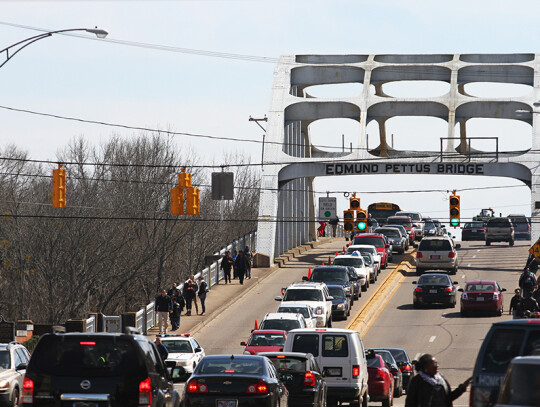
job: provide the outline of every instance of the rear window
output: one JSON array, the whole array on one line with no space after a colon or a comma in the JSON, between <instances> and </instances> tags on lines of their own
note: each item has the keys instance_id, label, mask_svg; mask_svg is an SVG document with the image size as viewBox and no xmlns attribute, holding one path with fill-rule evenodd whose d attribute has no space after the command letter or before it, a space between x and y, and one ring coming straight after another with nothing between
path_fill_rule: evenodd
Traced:
<instances>
[{"instance_id":1,"label":"rear window","mask_svg":"<svg viewBox=\"0 0 540 407\"><path fill-rule=\"evenodd\" d=\"M323 344L322 357L348 357L348 341L346 335L323 335Z\"/></svg>"},{"instance_id":2,"label":"rear window","mask_svg":"<svg viewBox=\"0 0 540 407\"><path fill-rule=\"evenodd\" d=\"M253 334L250 339L248 346L283 346L285 342L285 337L280 334L275 334L267 333L265 334Z\"/></svg>"},{"instance_id":3,"label":"rear window","mask_svg":"<svg viewBox=\"0 0 540 407\"><path fill-rule=\"evenodd\" d=\"M320 290L308 289L288 289L285 294L283 301L323 301L323 297Z\"/></svg>"},{"instance_id":4,"label":"rear window","mask_svg":"<svg viewBox=\"0 0 540 407\"><path fill-rule=\"evenodd\" d=\"M482 373L495 373L504 374L512 358L518 356L525 336L525 330L519 329L500 328L495 330L490 337L484 353L481 367Z\"/></svg>"},{"instance_id":5,"label":"rear window","mask_svg":"<svg viewBox=\"0 0 540 407\"><path fill-rule=\"evenodd\" d=\"M358 257L354 258L335 258L333 262L334 265L350 266L354 267L359 268L363 266L363 262L362 258Z\"/></svg>"},{"instance_id":6,"label":"rear window","mask_svg":"<svg viewBox=\"0 0 540 407\"><path fill-rule=\"evenodd\" d=\"M449 241L444 239L440 239L438 240L422 240L420 243L418 251L451 251L452 249L451 245Z\"/></svg>"},{"instance_id":7,"label":"rear window","mask_svg":"<svg viewBox=\"0 0 540 407\"><path fill-rule=\"evenodd\" d=\"M297 371L299 372L306 371L306 359L302 357L296 357L280 355L280 357L274 356L270 356L269 358L272 362L278 371Z\"/></svg>"},{"instance_id":8,"label":"rear window","mask_svg":"<svg viewBox=\"0 0 540 407\"><path fill-rule=\"evenodd\" d=\"M371 265L373 262L371 257L369 256L363 256L364 263L368 265Z\"/></svg>"},{"instance_id":9,"label":"rear window","mask_svg":"<svg viewBox=\"0 0 540 407\"><path fill-rule=\"evenodd\" d=\"M316 282L328 282L332 281L337 282L348 281L348 275L346 270L340 269L315 269L312 274L311 281Z\"/></svg>"},{"instance_id":10,"label":"rear window","mask_svg":"<svg viewBox=\"0 0 540 407\"><path fill-rule=\"evenodd\" d=\"M354 244L357 245L372 245L376 247L384 247L384 242L382 238L380 237L355 237L354 240Z\"/></svg>"},{"instance_id":11,"label":"rear window","mask_svg":"<svg viewBox=\"0 0 540 407\"><path fill-rule=\"evenodd\" d=\"M425 274L420 277L418 281L418 284L423 285L431 284L436 285L451 285L450 281L448 277L444 275L433 275Z\"/></svg>"},{"instance_id":12,"label":"rear window","mask_svg":"<svg viewBox=\"0 0 540 407\"><path fill-rule=\"evenodd\" d=\"M408 358L406 353L404 350L398 349L389 349L390 352L396 361L397 362L408 362Z\"/></svg>"},{"instance_id":13,"label":"rear window","mask_svg":"<svg viewBox=\"0 0 540 407\"><path fill-rule=\"evenodd\" d=\"M206 357L202 359L198 366L198 373L203 374L221 374L226 373L237 374L260 375L264 373L263 361L258 358L244 358L236 356L233 358L212 358Z\"/></svg>"},{"instance_id":14,"label":"rear window","mask_svg":"<svg viewBox=\"0 0 540 407\"><path fill-rule=\"evenodd\" d=\"M319 355L319 334L295 334L293 341L292 352L310 353L316 357Z\"/></svg>"},{"instance_id":15,"label":"rear window","mask_svg":"<svg viewBox=\"0 0 540 407\"><path fill-rule=\"evenodd\" d=\"M509 217L512 222L512 223L517 224L524 224L528 223L528 221L526 217Z\"/></svg>"},{"instance_id":16,"label":"rear window","mask_svg":"<svg viewBox=\"0 0 540 407\"><path fill-rule=\"evenodd\" d=\"M391 364L395 364L395 360L392 355L389 351L376 351L376 354L381 356L385 362Z\"/></svg>"},{"instance_id":17,"label":"rear window","mask_svg":"<svg viewBox=\"0 0 540 407\"><path fill-rule=\"evenodd\" d=\"M464 227L464 228L468 229L475 228L480 229L484 227L483 224L483 222L473 222L469 223L466 223Z\"/></svg>"},{"instance_id":18,"label":"rear window","mask_svg":"<svg viewBox=\"0 0 540 407\"><path fill-rule=\"evenodd\" d=\"M298 320L273 319L268 320L263 320L259 328L268 330L271 329L289 331L293 329L303 328Z\"/></svg>"},{"instance_id":19,"label":"rear window","mask_svg":"<svg viewBox=\"0 0 540 407\"><path fill-rule=\"evenodd\" d=\"M376 232L379 233L383 234L389 237L397 237L397 238L401 237L401 233L397 230L387 229L377 229Z\"/></svg>"},{"instance_id":20,"label":"rear window","mask_svg":"<svg viewBox=\"0 0 540 407\"><path fill-rule=\"evenodd\" d=\"M510 220L506 219L490 219L487 224L488 227L510 227Z\"/></svg>"},{"instance_id":21,"label":"rear window","mask_svg":"<svg viewBox=\"0 0 540 407\"><path fill-rule=\"evenodd\" d=\"M118 337L73 337L43 336L32 356L32 363L38 370L54 376L93 377L109 377L125 375L131 375L141 367L136 347L131 341Z\"/></svg>"},{"instance_id":22,"label":"rear window","mask_svg":"<svg viewBox=\"0 0 540 407\"><path fill-rule=\"evenodd\" d=\"M369 367L375 367L379 368L381 367L381 363L378 356L375 357L366 359L368 368Z\"/></svg>"},{"instance_id":23,"label":"rear window","mask_svg":"<svg viewBox=\"0 0 540 407\"><path fill-rule=\"evenodd\" d=\"M466 287L466 291L487 291L491 292L494 291L495 287L494 284L468 284Z\"/></svg>"},{"instance_id":24,"label":"rear window","mask_svg":"<svg viewBox=\"0 0 540 407\"><path fill-rule=\"evenodd\" d=\"M409 219L390 218L388 218L388 222L394 224L401 225L407 227L412 227L412 221Z\"/></svg>"},{"instance_id":25,"label":"rear window","mask_svg":"<svg viewBox=\"0 0 540 407\"><path fill-rule=\"evenodd\" d=\"M416 213L399 212L398 215L402 216L406 216L410 217L413 221L420 221L420 214Z\"/></svg>"}]
</instances>

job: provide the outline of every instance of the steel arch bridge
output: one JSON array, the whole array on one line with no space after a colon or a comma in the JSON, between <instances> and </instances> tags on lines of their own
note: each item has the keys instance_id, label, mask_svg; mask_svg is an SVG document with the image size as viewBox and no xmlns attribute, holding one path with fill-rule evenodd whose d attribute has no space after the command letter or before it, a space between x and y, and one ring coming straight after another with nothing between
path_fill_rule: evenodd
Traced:
<instances>
[{"instance_id":1,"label":"steel arch bridge","mask_svg":"<svg viewBox=\"0 0 540 407\"><path fill-rule=\"evenodd\" d=\"M531 188L532 234L534 239L540 234L540 222L539 162L540 144L538 115L534 114L534 102L540 100L540 85L539 80L540 54L523 54L341 55L289 55L281 57L275 69L264 154L259 213L257 252L268 256L271 264L274 258L294 247L316 239L314 194L312 190L314 177L360 174L441 174L503 176L520 180ZM520 120L531 125L531 148L519 151L482 151L471 148L467 134L467 121L474 118L492 118ZM386 120L398 116L419 116L439 118L447 122L447 133L441 135L441 151L423 152L392 149L386 141ZM349 152L330 152L321 150L312 144L309 125L319 119L348 118L360 123L356 149ZM439 97L421 98L397 98L384 93L384 85L396 81L441 81L450 84L449 92ZM530 92L520 97L504 98L474 97L465 91L465 85L478 82L517 84L530 86ZM310 86L343 83L360 84L362 89L359 95L352 97L325 99L313 97L307 92ZM367 125L374 120L379 129L379 146L373 149L367 149ZM519 117L515 110L525 110L531 113ZM459 123L459 134L455 133Z\"/></svg>"}]
</instances>

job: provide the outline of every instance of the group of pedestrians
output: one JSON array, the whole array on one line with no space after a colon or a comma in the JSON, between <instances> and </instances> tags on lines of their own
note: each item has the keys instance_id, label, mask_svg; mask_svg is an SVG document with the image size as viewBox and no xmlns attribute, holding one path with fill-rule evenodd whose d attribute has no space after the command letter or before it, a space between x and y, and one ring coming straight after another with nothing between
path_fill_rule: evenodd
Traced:
<instances>
[{"instance_id":1,"label":"group of pedestrians","mask_svg":"<svg viewBox=\"0 0 540 407\"><path fill-rule=\"evenodd\" d=\"M510 314L512 314L514 319L529 317L534 317L540 310L540 287L539 280L536 275L538 268L538 263L536 259L533 255L530 255L527 261L526 266L519 278L518 286L520 287L514 290L514 295L511 300L509 311Z\"/></svg>"},{"instance_id":2,"label":"group of pedestrians","mask_svg":"<svg viewBox=\"0 0 540 407\"><path fill-rule=\"evenodd\" d=\"M231 276L231 271L233 274L232 279L238 278L241 285L243 285L244 279L251 279L251 271L253 263L253 254L247 245L244 250L241 250L232 255L230 251L226 251L225 255L222 260L220 268L223 270L225 283L232 283Z\"/></svg>"},{"instance_id":3,"label":"group of pedestrians","mask_svg":"<svg viewBox=\"0 0 540 407\"><path fill-rule=\"evenodd\" d=\"M190 316L194 305L197 315L199 312L197 297L201 304L201 316L205 316L206 308L205 303L208 290L208 285L202 275L196 280L193 274L184 283L182 291L179 289L176 283L173 283L171 288L167 292L164 288L155 300L155 310L158 320L159 334L166 334L168 329L168 322L170 319L171 327L171 331L177 331L180 327L180 321L183 310L186 308L185 316Z\"/></svg>"}]
</instances>

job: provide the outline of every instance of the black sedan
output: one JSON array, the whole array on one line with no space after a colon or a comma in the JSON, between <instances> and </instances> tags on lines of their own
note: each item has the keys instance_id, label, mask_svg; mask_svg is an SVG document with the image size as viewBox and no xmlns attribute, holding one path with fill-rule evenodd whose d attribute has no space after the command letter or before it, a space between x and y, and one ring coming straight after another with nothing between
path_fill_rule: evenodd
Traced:
<instances>
[{"instance_id":1,"label":"black sedan","mask_svg":"<svg viewBox=\"0 0 540 407\"><path fill-rule=\"evenodd\" d=\"M481 241L485 240L485 227L483 222L479 221L471 222L465 224L462 229L462 241L482 240Z\"/></svg>"},{"instance_id":2,"label":"black sedan","mask_svg":"<svg viewBox=\"0 0 540 407\"><path fill-rule=\"evenodd\" d=\"M410 380L414 374L413 367L410 359L407 353L404 349L398 348L381 348L379 349L374 349L375 351L382 350L386 350L390 352L396 361L402 373L403 384L403 388L406 390L408 386Z\"/></svg>"},{"instance_id":3,"label":"black sedan","mask_svg":"<svg viewBox=\"0 0 540 407\"><path fill-rule=\"evenodd\" d=\"M337 320L338 318L345 319L350 315L351 305L350 294L345 292L345 291L341 285L335 285L327 284L328 289L330 294L333 298L332 303L332 319Z\"/></svg>"},{"instance_id":4,"label":"black sedan","mask_svg":"<svg viewBox=\"0 0 540 407\"><path fill-rule=\"evenodd\" d=\"M422 305L427 304L442 303L454 308L456 304L456 290L455 286L459 283L456 281L452 282L450 278L447 274L437 273L426 273L421 276L418 281L412 281L416 286L413 292L413 305L415 309Z\"/></svg>"},{"instance_id":5,"label":"black sedan","mask_svg":"<svg viewBox=\"0 0 540 407\"><path fill-rule=\"evenodd\" d=\"M322 407L326 406L327 386L322 374L321 370L312 354L308 353L286 352L266 352L258 354L261 356L266 356L272 361L281 379L286 386L289 392L289 406L307 406Z\"/></svg>"},{"instance_id":6,"label":"black sedan","mask_svg":"<svg viewBox=\"0 0 540 407\"><path fill-rule=\"evenodd\" d=\"M230 407L253 406L275 407L288 405L288 392L282 381L278 379L278 373L270 360L264 357L256 355L212 355L203 357L184 387L184 407Z\"/></svg>"}]
</instances>

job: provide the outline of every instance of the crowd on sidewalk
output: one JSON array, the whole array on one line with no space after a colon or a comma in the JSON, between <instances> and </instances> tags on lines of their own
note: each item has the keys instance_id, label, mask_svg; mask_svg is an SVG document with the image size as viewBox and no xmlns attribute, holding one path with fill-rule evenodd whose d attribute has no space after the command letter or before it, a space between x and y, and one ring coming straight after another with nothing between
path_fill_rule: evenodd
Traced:
<instances>
[{"instance_id":1,"label":"crowd on sidewalk","mask_svg":"<svg viewBox=\"0 0 540 407\"><path fill-rule=\"evenodd\" d=\"M519 278L518 286L520 287L514 290L514 295L511 300L509 311L510 314L512 314L514 319L522 318L535 317L540 318L540 277L536 276L538 269L538 260L531 254L528 259L525 267Z\"/></svg>"},{"instance_id":2,"label":"crowd on sidewalk","mask_svg":"<svg viewBox=\"0 0 540 407\"><path fill-rule=\"evenodd\" d=\"M186 309L185 316L191 316L193 307L197 315L204 316L206 311L206 298L208 291L208 285L202 275L196 279L192 273L184 283L181 291L175 282L169 290L162 289L160 294L155 298L155 310L158 322L159 334L167 334L170 319L171 331L177 331L180 327L180 322L183 310ZM226 284L231 282L231 271L233 271L233 279L238 278L241 285L245 279L250 279L253 260L253 255L248 246L246 246L245 250L241 250L233 255L228 250L222 260L221 268L224 272L224 279ZM201 312L199 315L199 303L200 302Z\"/></svg>"}]
</instances>

